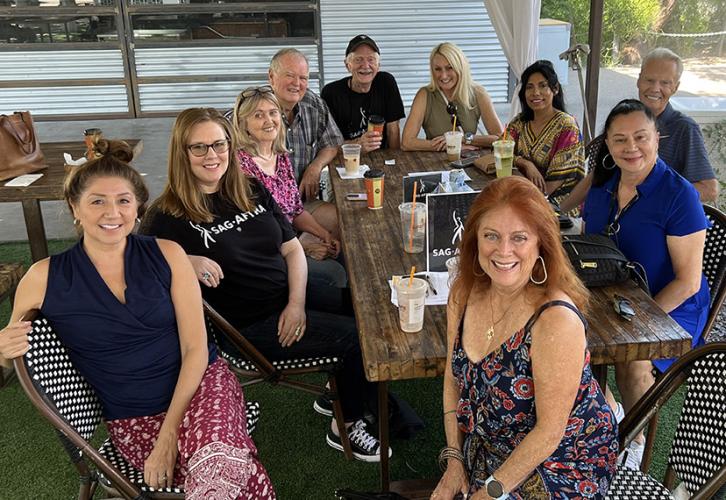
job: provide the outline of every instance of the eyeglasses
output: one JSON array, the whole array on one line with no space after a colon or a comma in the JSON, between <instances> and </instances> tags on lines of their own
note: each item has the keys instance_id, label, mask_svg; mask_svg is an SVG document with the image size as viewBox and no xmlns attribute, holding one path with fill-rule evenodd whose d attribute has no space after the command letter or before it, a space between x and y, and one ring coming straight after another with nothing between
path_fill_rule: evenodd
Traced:
<instances>
[{"instance_id":1,"label":"eyeglasses","mask_svg":"<svg viewBox=\"0 0 726 500\"><path fill-rule=\"evenodd\" d=\"M241 96L242 98L240 102L244 100L258 95L262 95L273 94L274 92L271 86L265 84L264 86L249 88L242 91Z\"/></svg>"},{"instance_id":2,"label":"eyeglasses","mask_svg":"<svg viewBox=\"0 0 726 500\"><path fill-rule=\"evenodd\" d=\"M449 115L450 113L451 119L451 123L454 124L455 117L456 119L457 124L459 121L457 112L458 112L457 106L454 103L450 102L447 105L446 110Z\"/></svg>"},{"instance_id":3,"label":"eyeglasses","mask_svg":"<svg viewBox=\"0 0 726 500\"><path fill-rule=\"evenodd\" d=\"M229 150L230 142L228 139L216 141L211 144L198 143L187 146L187 148L193 156L199 157L203 157L207 155L209 148L213 149L215 153L220 154L227 152Z\"/></svg>"}]
</instances>

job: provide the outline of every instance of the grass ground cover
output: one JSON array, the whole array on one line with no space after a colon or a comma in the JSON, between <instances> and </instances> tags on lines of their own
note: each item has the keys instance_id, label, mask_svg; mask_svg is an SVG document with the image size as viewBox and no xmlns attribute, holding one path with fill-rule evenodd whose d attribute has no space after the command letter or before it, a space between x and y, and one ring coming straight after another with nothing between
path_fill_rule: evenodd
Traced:
<instances>
[{"instance_id":1,"label":"grass ground cover","mask_svg":"<svg viewBox=\"0 0 726 500\"><path fill-rule=\"evenodd\" d=\"M331 499L336 488L347 487L362 490L375 490L378 486L378 465L355 461L347 462L340 453L325 444L325 433L330 421L312 410L313 396L288 389L257 385L245 389L245 398L261 402L262 416L253 437L258 447L261 460L268 470L281 499ZM75 472L50 425L33 408L17 382L13 380L10 385L0 391L0 499L68 499L77 497L78 484ZM434 477L438 474L436 458L444 440L441 413L441 378L404 381L390 384L392 390L408 401L426 422L426 427L413 441L392 441L391 477L395 479L410 479ZM662 411L652 472L655 477L662 478L667 454L683 399L681 390ZM29 265L30 259L27 244L19 243L0 244L0 261L22 261ZM67 247L71 241L50 241L51 254ZM7 324L9 307L6 301L0 308L0 323ZM106 435L101 427L95 439L100 442ZM97 493L96 498L103 498L103 493ZM609 383L614 387L612 376Z\"/></svg>"}]
</instances>

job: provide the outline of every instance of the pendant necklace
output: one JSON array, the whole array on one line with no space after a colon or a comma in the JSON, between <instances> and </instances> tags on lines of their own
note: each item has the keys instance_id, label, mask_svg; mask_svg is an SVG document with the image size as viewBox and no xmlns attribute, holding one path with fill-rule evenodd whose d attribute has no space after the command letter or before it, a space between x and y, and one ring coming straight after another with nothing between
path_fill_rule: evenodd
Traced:
<instances>
[{"instance_id":1,"label":"pendant necklace","mask_svg":"<svg viewBox=\"0 0 726 500\"><path fill-rule=\"evenodd\" d=\"M510 304L498 320L494 321L494 311L493 307L492 294L490 290L489 297L491 316L493 322L491 326L487 329L486 334L487 340L491 341L495 333L495 329L496 325L500 323L506 316L507 314L513 306L514 302Z\"/></svg>"}]
</instances>

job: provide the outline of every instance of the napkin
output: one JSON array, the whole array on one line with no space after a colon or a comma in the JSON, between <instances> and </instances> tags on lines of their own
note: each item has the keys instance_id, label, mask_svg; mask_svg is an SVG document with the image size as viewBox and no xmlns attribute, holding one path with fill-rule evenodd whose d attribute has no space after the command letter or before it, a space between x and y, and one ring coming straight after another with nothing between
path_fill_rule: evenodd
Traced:
<instances>
[{"instance_id":1,"label":"napkin","mask_svg":"<svg viewBox=\"0 0 726 500\"><path fill-rule=\"evenodd\" d=\"M21 175L5 183L5 186L10 187L23 187L28 186L43 176L42 172L41 174L27 174Z\"/></svg>"},{"instance_id":2,"label":"napkin","mask_svg":"<svg viewBox=\"0 0 726 500\"><path fill-rule=\"evenodd\" d=\"M449 291L448 280L448 272L428 272L429 289L425 301L425 305L446 305L448 300ZM391 288L391 302L398 307L397 293L393 283L401 279L407 279L407 276L402 276L394 275L391 280L388 280L389 287ZM424 278L428 273L415 273L414 277ZM436 290L436 294L432 293L431 286Z\"/></svg>"},{"instance_id":3,"label":"napkin","mask_svg":"<svg viewBox=\"0 0 726 500\"><path fill-rule=\"evenodd\" d=\"M352 179L362 179L363 175L366 171L370 170L369 166L365 164L359 165L359 170L357 174L351 175L347 173L344 167L336 167L336 169L341 178L345 180Z\"/></svg>"},{"instance_id":4,"label":"napkin","mask_svg":"<svg viewBox=\"0 0 726 500\"><path fill-rule=\"evenodd\" d=\"M65 165L74 166L78 166L82 165L87 161L86 157L82 156L76 160L73 160L71 155L67 153L63 153L63 154Z\"/></svg>"}]
</instances>

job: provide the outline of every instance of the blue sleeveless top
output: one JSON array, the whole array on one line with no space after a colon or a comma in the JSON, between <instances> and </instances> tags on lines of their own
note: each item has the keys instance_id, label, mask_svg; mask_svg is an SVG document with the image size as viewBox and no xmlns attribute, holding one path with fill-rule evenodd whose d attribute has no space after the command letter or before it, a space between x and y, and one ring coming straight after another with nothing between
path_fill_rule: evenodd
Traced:
<instances>
[{"instance_id":1,"label":"blue sleeveless top","mask_svg":"<svg viewBox=\"0 0 726 500\"><path fill-rule=\"evenodd\" d=\"M66 251L50 258L47 288L41 311L53 326L65 346L74 365L93 387L101 402L105 420L154 415L167 410L175 388L181 365L181 353L175 313L170 293L171 281L171 270L154 237L129 235L124 253L125 295L126 303L121 303L107 286L84 250L81 241ZM216 351L210 350L210 364L216 357Z\"/></svg>"}]
</instances>

